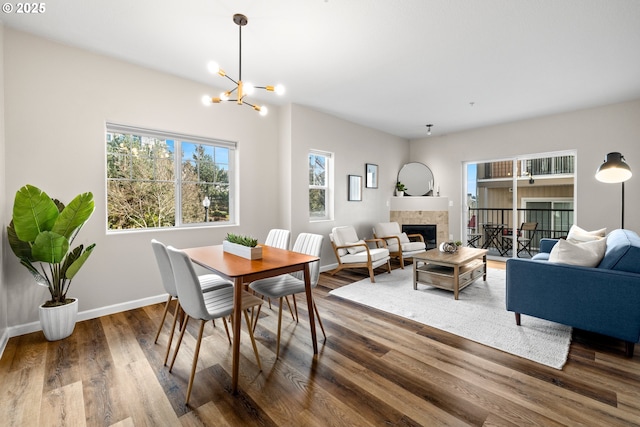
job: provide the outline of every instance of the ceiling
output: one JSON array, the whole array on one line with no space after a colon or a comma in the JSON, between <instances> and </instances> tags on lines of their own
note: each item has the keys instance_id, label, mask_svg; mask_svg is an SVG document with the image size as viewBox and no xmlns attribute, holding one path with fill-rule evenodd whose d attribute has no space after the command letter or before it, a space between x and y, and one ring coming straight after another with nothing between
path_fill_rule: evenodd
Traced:
<instances>
[{"instance_id":1,"label":"ceiling","mask_svg":"<svg viewBox=\"0 0 640 427\"><path fill-rule=\"evenodd\" d=\"M44 14L3 13L0 18L4 25L212 86L211 95L232 87L226 79L207 73L206 63L215 59L233 79L238 77L238 27L232 20L233 13L245 13L249 21L242 31L242 79L260 85L281 83L287 88L283 98L271 93L256 94L252 100L269 105L300 104L379 130L408 139L426 138L426 124L433 124L433 136L512 121L640 98L640 0L219 0L162 1L157 0L59 0L47 2ZM218 105L211 108L240 108L234 105Z\"/></svg>"}]
</instances>

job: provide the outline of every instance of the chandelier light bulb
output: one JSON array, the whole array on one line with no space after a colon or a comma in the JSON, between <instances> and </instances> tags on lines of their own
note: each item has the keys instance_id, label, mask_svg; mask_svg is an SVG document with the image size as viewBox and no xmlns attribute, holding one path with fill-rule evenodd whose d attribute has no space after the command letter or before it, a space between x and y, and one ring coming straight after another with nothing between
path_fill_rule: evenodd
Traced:
<instances>
[{"instance_id":1,"label":"chandelier light bulb","mask_svg":"<svg viewBox=\"0 0 640 427\"><path fill-rule=\"evenodd\" d=\"M226 92L221 92L219 98L223 101L228 101L230 93L228 91Z\"/></svg>"},{"instance_id":2,"label":"chandelier light bulb","mask_svg":"<svg viewBox=\"0 0 640 427\"><path fill-rule=\"evenodd\" d=\"M211 96L206 94L202 96L201 100L203 105L205 106L209 106L212 104L211 97Z\"/></svg>"},{"instance_id":3,"label":"chandelier light bulb","mask_svg":"<svg viewBox=\"0 0 640 427\"><path fill-rule=\"evenodd\" d=\"M248 95L252 95L255 91L255 87L252 83L248 82L244 82L243 85L243 90L244 94Z\"/></svg>"},{"instance_id":4,"label":"chandelier light bulb","mask_svg":"<svg viewBox=\"0 0 640 427\"><path fill-rule=\"evenodd\" d=\"M268 113L268 108L266 106L263 106L259 107L259 114L262 116L266 116Z\"/></svg>"},{"instance_id":5,"label":"chandelier light bulb","mask_svg":"<svg viewBox=\"0 0 640 427\"><path fill-rule=\"evenodd\" d=\"M207 65L208 71L213 74L218 74L220 68L218 63L213 61L210 61Z\"/></svg>"}]
</instances>

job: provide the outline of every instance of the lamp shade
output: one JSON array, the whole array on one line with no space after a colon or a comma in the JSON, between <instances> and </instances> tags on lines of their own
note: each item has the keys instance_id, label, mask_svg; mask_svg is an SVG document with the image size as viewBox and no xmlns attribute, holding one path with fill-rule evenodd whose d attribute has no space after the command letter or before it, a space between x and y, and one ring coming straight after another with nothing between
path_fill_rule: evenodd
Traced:
<instances>
[{"instance_id":1,"label":"lamp shade","mask_svg":"<svg viewBox=\"0 0 640 427\"><path fill-rule=\"evenodd\" d=\"M607 153L605 161L598 169L595 176L598 181L609 183L618 183L626 181L631 178L632 174L631 170L627 163L624 161L624 157L618 152Z\"/></svg>"}]
</instances>

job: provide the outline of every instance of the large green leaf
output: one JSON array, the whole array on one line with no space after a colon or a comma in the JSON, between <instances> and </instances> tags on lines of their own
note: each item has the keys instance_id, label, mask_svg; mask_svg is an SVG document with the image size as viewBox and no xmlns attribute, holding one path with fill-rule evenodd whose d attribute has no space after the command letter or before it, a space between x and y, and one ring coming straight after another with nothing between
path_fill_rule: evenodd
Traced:
<instances>
[{"instance_id":1,"label":"large green leaf","mask_svg":"<svg viewBox=\"0 0 640 427\"><path fill-rule=\"evenodd\" d=\"M50 283L48 278L40 273L29 261L25 259L21 259L21 264L26 267L33 276L37 284L48 288L50 287Z\"/></svg>"},{"instance_id":2,"label":"large green leaf","mask_svg":"<svg viewBox=\"0 0 640 427\"><path fill-rule=\"evenodd\" d=\"M67 239L71 239L73 233L85 223L89 219L93 212L95 207L93 199L93 194L90 192L86 192L78 195L68 204L64 208L55 222L51 231L66 237Z\"/></svg>"},{"instance_id":3,"label":"large green leaf","mask_svg":"<svg viewBox=\"0 0 640 427\"><path fill-rule=\"evenodd\" d=\"M28 242L24 242L18 238L15 228L12 220L7 228L7 235L10 246L15 255L19 258L22 259L32 260L31 250L31 246Z\"/></svg>"},{"instance_id":4,"label":"large green leaf","mask_svg":"<svg viewBox=\"0 0 640 427\"><path fill-rule=\"evenodd\" d=\"M44 231L37 236L32 248L32 255L35 260L52 264L59 263L63 260L69 248L69 242L66 237L49 231Z\"/></svg>"},{"instance_id":5,"label":"large green leaf","mask_svg":"<svg viewBox=\"0 0 640 427\"><path fill-rule=\"evenodd\" d=\"M36 187L30 185L26 185L16 192L13 209L13 219L16 235L21 240L25 242L33 242L42 231L47 231L51 230L59 214L57 206L46 193Z\"/></svg>"},{"instance_id":6,"label":"large green leaf","mask_svg":"<svg viewBox=\"0 0 640 427\"><path fill-rule=\"evenodd\" d=\"M72 279L82 266L89 256L96 245L92 244L93 245L88 246L84 252L66 269L65 275L67 279ZM82 250L82 245L78 247Z\"/></svg>"}]
</instances>

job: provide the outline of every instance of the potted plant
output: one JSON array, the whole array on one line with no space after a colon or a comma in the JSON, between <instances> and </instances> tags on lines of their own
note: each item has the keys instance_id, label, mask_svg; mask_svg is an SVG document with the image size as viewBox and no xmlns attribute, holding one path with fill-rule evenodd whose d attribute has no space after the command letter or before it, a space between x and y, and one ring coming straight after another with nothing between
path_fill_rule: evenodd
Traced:
<instances>
[{"instance_id":1,"label":"potted plant","mask_svg":"<svg viewBox=\"0 0 640 427\"><path fill-rule=\"evenodd\" d=\"M396 196L400 196L399 197L403 196L405 191L406 191L406 186L402 183L399 180L396 184Z\"/></svg>"},{"instance_id":2,"label":"potted plant","mask_svg":"<svg viewBox=\"0 0 640 427\"><path fill-rule=\"evenodd\" d=\"M252 260L262 258L262 247L258 245L257 239L247 236L239 235L228 233L225 240L223 242L223 251Z\"/></svg>"},{"instance_id":3,"label":"potted plant","mask_svg":"<svg viewBox=\"0 0 640 427\"><path fill-rule=\"evenodd\" d=\"M48 288L51 298L40 306L40 320L43 332L48 340L53 341L65 338L72 333L76 323L78 300L66 297L72 280L94 249L95 243L85 247L81 244L72 249L72 244L79 231L93 213L95 207L92 192L79 194L66 206L58 200L50 197L43 191L33 185L26 185L17 191L14 201L12 220L7 228L8 238L11 249L20 261L34 277L37 284Z\"/></svg>"}]
</instances>

